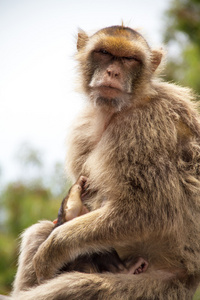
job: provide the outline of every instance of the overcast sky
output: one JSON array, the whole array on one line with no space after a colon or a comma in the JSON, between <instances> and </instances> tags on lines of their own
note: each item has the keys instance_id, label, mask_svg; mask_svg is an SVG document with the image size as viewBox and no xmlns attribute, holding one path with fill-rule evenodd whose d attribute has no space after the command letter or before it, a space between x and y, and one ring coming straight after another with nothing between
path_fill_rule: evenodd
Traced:
<instances>
[{"instance_id":1,"label":"overcast sky","mask_svg":"<svg viewBox=\"0 0 200 300\"><path fill-rule=\"evenodd\" d=\"M2 170L4 180L17 180L18 173L17 166L13 158L20 145L24 142L28 142L43 152L46 165L50 168L56 161L64 162L65 154L65 137L72 121L84 103L82 96L74 92L75 84L75 64L73 60L73 56L76 50L76 39L77 29L81 28L88 32L112 25L120 25L122 20L125 25L135 28L139 28L152 46L159 46L162 42L163 14L170 4L170 0L103 0L99 1L89 0L0 0L0 166Z\"/></svg>"}]
</instances>

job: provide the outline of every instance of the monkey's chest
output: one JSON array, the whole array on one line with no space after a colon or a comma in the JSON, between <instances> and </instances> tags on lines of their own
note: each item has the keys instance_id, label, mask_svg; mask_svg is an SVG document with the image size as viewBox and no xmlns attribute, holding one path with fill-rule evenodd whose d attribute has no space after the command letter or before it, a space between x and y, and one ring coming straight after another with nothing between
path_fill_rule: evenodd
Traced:
<instances>
[{"instance_id":1,"label":"monkey's chest","mask_svg":"<svg viewBox=\"0 0 200 300\"><path fill-rule=\"evenodd\" d=\"M136 124L128 124L122 124L116 132L114 127L108 128L100 140L95 146L93 150L88 155L82 169L81 174L88 176L90 182L91 196L86 200L91 210L99 208L105 204L107 200L114 197L119 198L127 197L128 192L128 197L149 198L153 201L158 197L155 187L159 185L161 187L168 186L170 194L177 194L174 186L179 185L176 168L173 157L176 146L176 138L169 143L169 139L173 130L172 126L168 128L168 133L166 130L161 132L160 128L156 128L158 124L151 124L143 122L144 124L139 127L138 123ZM165 191L162 197L167 198L166 189L161 188L159 192Z\"/></svg>"}]
</instances>

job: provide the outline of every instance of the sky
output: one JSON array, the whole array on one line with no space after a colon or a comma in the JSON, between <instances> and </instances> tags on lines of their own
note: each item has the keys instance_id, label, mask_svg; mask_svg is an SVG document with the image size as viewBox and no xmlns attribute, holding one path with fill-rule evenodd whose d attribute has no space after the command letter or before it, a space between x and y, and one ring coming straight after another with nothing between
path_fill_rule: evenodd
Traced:
<instances>
[{"instance_id":1,"label":"sky","mask_svg":"<svg viewBox=\"0 0 200 300\"><path fill-rule=\"evenodd\" d=\"M104 0L98 1L90 0L0 0L0 165L1 171L0 184L17 180L20 171L15 159L16 153L24 143L28 143L42 152L46 168L50 170L57 161L65 163L65 139L73 121L86 101L83 96L75 91L76 85L76 64L73 57L76 51L76 38L79 27L90 34L99 29L113 25L120 25L122 21L127 26L140 30L152 47L159 47L162 43L162 34L164 30L163 16L165 10L170 6L170 0Z\"/></svg>"}]
</instances>

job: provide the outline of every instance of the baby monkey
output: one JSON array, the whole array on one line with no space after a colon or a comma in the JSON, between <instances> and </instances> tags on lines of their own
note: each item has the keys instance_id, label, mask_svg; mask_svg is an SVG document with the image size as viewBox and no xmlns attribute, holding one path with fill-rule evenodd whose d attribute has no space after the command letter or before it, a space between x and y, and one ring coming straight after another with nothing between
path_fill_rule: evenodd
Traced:
<instances>
[{"instance_id":1,"label":"baby monkey","mask_svg":"<svg viewBox=\"0 0 200 300\"><path fill-rule=\"evenodd\" d=\"M75 271L86 273L101 273L106 272L128 274L139 274L146 271L148 267L148 262L141 257L139 257L134 260L133 259L123 262L116 251L113 248L110 252L96 253L89 255L90 254L80 256L73 261L65 265L60 269L59 273ZM90 212L83 203L82 199L87 193L87 189L89 185L85 176L80 176L77 181L70 189L67 196L63 200L60 207L57 218L54 222L55 228L75 218Z\"/></svg>"}]
</instances>

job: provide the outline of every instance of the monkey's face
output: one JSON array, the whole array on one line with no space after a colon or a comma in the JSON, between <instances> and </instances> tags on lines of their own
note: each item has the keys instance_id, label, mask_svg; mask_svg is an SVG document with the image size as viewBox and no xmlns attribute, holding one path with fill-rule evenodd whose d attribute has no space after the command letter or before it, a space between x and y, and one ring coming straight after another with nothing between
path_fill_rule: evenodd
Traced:
<instances>
[{"instance_id":1,"label":"monkey's face","mask_svg":"<svg viewBox=\"0 0 200 300\"><path fill-rule=\"evenodd\" d=\"M100 47L95 48L91 54L91 58L92 74L90 82L89 81L90 95L91 99L98 105L105 105L114 107L120 110L124 105L128 105L131 99L134 87L138 81L140 77L142 69L142 62L139 57L135 55L129 56L118 56L114 55L112 49L108 51L106 47Z\"/></svg>"},{"instance_id":2,"label":"monkey's face","mask_svg":"<svg viewBox=\"0 0 200 300\"><path fill-rule=\"evenodd\" d=\"M151 52L147 43L141 35L132 29L115 26L100 30L90 38L85 34L79 35L78 46L79 54L79 58L83 75L84 87L85 91L89 94L91 101L97 105L102 106L112 107L117 110L121 110L122 108L131 104L139 86L142 90L142 83L148 81L153 71L151 64Z\"/></svg>"}]
</instances>

